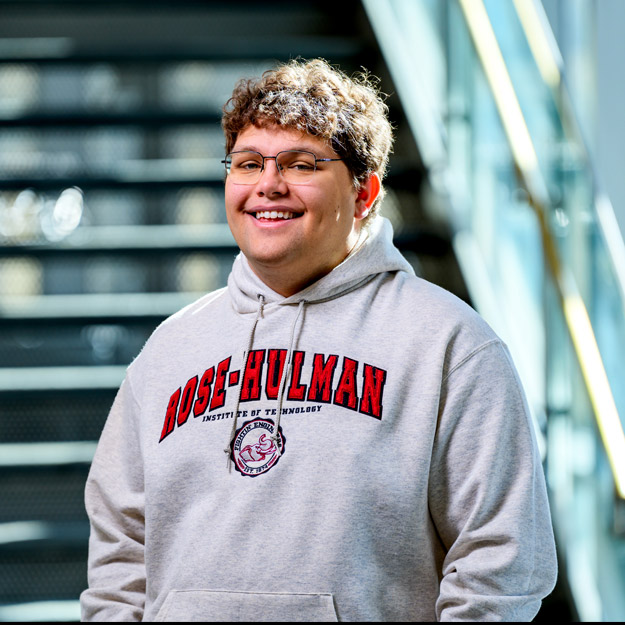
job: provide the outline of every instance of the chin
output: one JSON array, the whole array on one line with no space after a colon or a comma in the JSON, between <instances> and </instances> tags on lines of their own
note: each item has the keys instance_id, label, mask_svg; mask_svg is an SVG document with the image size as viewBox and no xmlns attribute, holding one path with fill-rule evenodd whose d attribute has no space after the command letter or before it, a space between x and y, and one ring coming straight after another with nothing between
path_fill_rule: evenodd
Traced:
<instances>
[{"instance_id":1,"label":"chin","mask_svg":"<svg viewBox=\"0 0 625 625\"><path fill-rule=\"evenodd\" d=\"M288 251L281 251L263 250L255 252L251 250L242 250L245 256L252 265L256 264L263 267L272 268L278 268L288 266L292 266L297 262L297 258L293 254Z\"/></svg>"}]
</instances>

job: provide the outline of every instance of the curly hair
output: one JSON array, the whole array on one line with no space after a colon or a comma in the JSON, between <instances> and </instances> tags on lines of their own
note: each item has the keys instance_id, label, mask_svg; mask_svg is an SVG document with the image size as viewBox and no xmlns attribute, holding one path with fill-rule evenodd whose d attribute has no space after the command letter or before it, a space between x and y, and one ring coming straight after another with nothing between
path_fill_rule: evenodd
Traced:
<instances>
[{"instance_id":1,"label":"curly hair","mask_svg":"<svg viewBox=\"0 0 625 625\"><path fill-rule=\"evenodd\" d=\"M226 141L226 153L231 151L240 132L251 126L264 127L273 125L302 131L325 141L343 159L351 174L356 190L375 171L382 181L385 175L393 140L392 127L387 117L388 109L378 88L378 79L363 71L350 77L321 58L308 61L296 59L267 71L259 78L242 79L236 84L232 96L223 108L222 125ZM383 194L382 189L366 220L370 219L378 210Z\"/></svg>"}]
</instances>

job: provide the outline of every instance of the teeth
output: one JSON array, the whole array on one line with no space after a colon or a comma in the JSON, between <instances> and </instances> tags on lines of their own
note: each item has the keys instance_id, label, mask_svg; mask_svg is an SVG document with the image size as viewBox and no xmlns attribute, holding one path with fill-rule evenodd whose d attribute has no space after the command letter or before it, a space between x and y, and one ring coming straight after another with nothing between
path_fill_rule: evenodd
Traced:
<instances>
[{"instance_id":1,"label":"teeth","mask_svg":"<svg viewBox=\"0 0 625 625\"><path fill-rule=\"evenodd\" d=\"M293 213L286 211L263 211L256 213L256 218L259 219L263 218L266 219L293 219Z\"/></svg>"}]
</instances>

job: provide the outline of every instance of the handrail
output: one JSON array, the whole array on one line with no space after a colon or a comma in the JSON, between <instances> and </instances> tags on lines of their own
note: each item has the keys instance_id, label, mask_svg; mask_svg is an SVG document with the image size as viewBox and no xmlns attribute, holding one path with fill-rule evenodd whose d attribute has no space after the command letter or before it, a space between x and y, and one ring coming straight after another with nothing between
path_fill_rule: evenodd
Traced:
<instances>
[{"instance_id":1,"label":"handrail","mask_svg":"<svg viewBox=\"0 0 625 625\"><path fill-rule=\"evenodd\" d=\"M561 262L555 241L548 225L547 212L548 198L545 185L540 173L535 149L506 65L486 10L483 0L458 0L488 82L511 149L518 175L529 196L529 202L538 217L545 255L560 297L567 327L572 340L612 472L619 497L625 499L625 435L588 313L576 283L571 273Z\"/></svg>"}]
</instances>

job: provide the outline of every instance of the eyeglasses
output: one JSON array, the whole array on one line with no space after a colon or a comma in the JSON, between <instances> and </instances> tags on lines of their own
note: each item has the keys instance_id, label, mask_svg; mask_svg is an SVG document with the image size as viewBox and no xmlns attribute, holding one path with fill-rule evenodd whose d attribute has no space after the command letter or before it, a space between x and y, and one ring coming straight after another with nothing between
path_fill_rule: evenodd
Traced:
<instances>
[{"instance_id":1,"label":"eyeglasses","mask_svg":"<svg viewBox=\"0 0 625 625\"><path fill-rule=\"evenodd\" d=\"M317 169L317 163L344 160L339 158L318 158L312 153L306 151L288 150L279 152L276 156L264 156L255 151L236 151L228 154L222 162L225 164L226 172L232 182L236 184L243 184L247 185L256 184L265 168L265 160L270 159L275 160L277 168L286 183L298 185L308 183Z\"/></svg>"}]
</instances>

